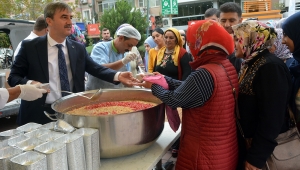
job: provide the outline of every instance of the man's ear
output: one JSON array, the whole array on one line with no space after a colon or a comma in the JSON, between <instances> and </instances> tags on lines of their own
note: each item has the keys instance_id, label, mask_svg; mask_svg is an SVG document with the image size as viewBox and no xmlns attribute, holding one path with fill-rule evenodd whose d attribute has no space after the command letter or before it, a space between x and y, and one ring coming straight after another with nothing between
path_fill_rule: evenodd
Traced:
<instances>
[{"instance_id":1,"label":"man's ear","mask_svg":"<svg viewBox=\"0 0 300 170\"><path fill-rule=\"evenodd\" d=\"M51 18L47 17L45 20L45 21L48 27L50 24L51 24L52 20Z\"/></svg>"},{"instance_id":2,"label":"man's ear","mask_svg":"<svg viewBox=\"0 0 300 170\"><path fill-rule=\"evenodd\" d=\"M120 35L119 37L118 35L118 39L121 41L125 40L124 39L124 36Z\"/></svg>"}]
</instances>

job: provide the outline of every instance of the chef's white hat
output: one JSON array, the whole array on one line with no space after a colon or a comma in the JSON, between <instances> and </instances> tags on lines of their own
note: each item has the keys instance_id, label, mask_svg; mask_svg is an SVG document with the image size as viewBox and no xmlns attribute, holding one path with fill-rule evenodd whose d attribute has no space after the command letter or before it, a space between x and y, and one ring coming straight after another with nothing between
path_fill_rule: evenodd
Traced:
<instances>
[{"instance_id":1,"label":"chef's white hat","mask_svg":"<svg viewBox=\"0 0 300 170\"><path fill-rule=\"evenodd\" d=\"M131 25L129 24L124 24L120 26L117 31L117 36L124 36L129 38L133 38L139 40L141 39L141 35L138 30Z\"/></svg>"}]
</instances>

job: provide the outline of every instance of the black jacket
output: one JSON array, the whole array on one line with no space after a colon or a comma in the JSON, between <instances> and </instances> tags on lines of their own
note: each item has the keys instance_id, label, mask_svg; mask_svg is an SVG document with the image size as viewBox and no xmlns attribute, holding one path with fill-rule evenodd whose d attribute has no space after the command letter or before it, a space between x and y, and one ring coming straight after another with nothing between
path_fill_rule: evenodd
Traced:
<instances>
[{"instance_id":1,"label":"black jacket","mask_svg":"<svg viewBox=\"0 0 300 170\"><path fill-rule=\"evenodd\" d=\"M232 64L235 68L238 74L239 74L240 68L241 70L241 65L243 61L243 59L235 57L235 52L233 53L232 54L227 56L227 57Z\"/></svg>"}]
</instances>

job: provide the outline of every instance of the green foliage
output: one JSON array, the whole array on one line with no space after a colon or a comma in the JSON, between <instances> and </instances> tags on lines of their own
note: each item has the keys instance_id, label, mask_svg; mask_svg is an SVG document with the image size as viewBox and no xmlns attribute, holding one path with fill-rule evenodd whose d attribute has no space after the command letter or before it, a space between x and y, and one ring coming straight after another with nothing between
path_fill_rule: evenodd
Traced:
<instances>
[{"instance_id":1,"label":"green foliage","mask_svg":"<svg viewBox=\"0 0 300 170\"><path fill-rule=\"evenodd\" d=\"M92 38L86 38L87 42L88 47L89 46L93 46L94 42Z\"/></svg>"},{"instance_id":2,"label":"green foliage","mask_svg":"<svg viewBox=\"0 0 300 170\"><path fill-rule=\"evenodd\" d=\"M274 3L274 5L275 9L284 10L285 8L285 3Z\"/></svg>"},{"instance_id":3,"label":"green foliage","mask_svg":"<svg viewBox=\"0 0 300 170\"><path fill-rule=\"evenodd\" d=\"M93 48L94 44L93 46L93 39L91 38L87 38L86 36L86 41L87 45L86 49L89 55L90 53L91 55L91 52Z\"/></svg>"},{"instance_id":4,"label":"green foliage","mask_svg":"<svg viewBox=\"0 0 300 170\"><path fill-rule=\"evenodd\" d=\"M9 48L10 44L11 46L10 40L7 34L5 33L0 33L0 47L3 48Z\"/></svg>"},{"instance_id":5,"label":"green foliage","mask_svg":"<svg viewBox=\"0 0 300 170\"><path fill-rule=\"evenodd\" d=\"M93 50L93 45L86 47L86 49L89 55L90 53L91 55L92 48Z\"/></svg>"},{"instance_id":6,"label":"green foliage","mask_svg":"<svg viewBox=\"0 0 300 170\"><path fill-rule=\"evenodd\" d=\"M138 47L138 51L139 51L142 58L144 58L145 52L145 47L146 46L142 45Z\"/></svg>"},{"instance_id":7,"label":"green foliage","mask_svg":"<svg viewBox=\"0 0 300 170\"><path fill-rule=\"evenodd\" d=\"M67 2L67 3L71 8L73 10L73 14L74 14L73 18L81 18L81 12L75 10L77 9L79 5L76 5L80 3L79 2L78 0L75 0L75 3L71 2Z\"/></svg>"},{"instance_id":8,"label":"green foliage","mask_svg":"<svg viewBox=\"0 0 300 170\"><path fill-rule=\"evenodd\" d=\"M10 13L11 13L11 12L14 6L13 7L13 3L12 0L1 0L0 11L0 17L3 18L8 18Z\"/></svg>"},{"instance_id":9,"label":"green foliage","mask_svg":"<svg viewBox=\"0 0 300 170\"><path fill-rule=\"evenodd\" d=\"M42 14L43 14L43 10L46 4L50 3L48 2L53 2L53 0L1 0L0 11L0 17L7 18L8 18L11 16L16 19L35 20L36 20L36 18Z\"/></svg>"},{"instance_id":10,"label":"green foliage","mask_svg":"<svg viewBox=\"0 0 300 170\"><path fill-rule=\"evenodd\" d=\"M137 46L139 46L143 44L146 37L145 32L146 34L146 28L148 27L148 23L146 19L146 16L143 16L139 9L134 8L132 12L131 11L133 7L127 1L123 0L118 0L115 5L115 9L106 10L102 16L100 16L100 20L99 18L101 24L100 29L101 31L104 27L109 29L112 36L114 35L116 31L119 26L125 23L131 24L134 27L141 33L142 37Z\"/></svg>"}]
</instances>

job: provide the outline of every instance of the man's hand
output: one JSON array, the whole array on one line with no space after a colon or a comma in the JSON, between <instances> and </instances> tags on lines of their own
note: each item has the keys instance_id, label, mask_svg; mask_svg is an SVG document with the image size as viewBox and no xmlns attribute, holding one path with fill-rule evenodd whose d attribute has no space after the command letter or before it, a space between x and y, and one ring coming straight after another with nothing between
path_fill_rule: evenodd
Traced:
<instances>
[{"instance_id":1,"label":"man's hand","mask_svg":"<svg viewBox=\"0 0 300 170\"><path fill-rule=\"evenodd\" d=\"M245 170L260 170L260 169L252 165L246 161L245 164Z\"/></svg>"},{"instance_id":2,"label":"man's hand","mask_svg":"<svg viewBox=\"0 0 300 170\"><path fill-rule=\"evenodd\" d=\"M128 72L120 72L119 77L118 75L118 80L123 84L128 87L131 87L137 83L141 82L137 79L133 77L132 73L127 71Z\"/></svg>"},{"instance_id":3,"label":"man's hand","mask_svg":"<svg viewBox=\"0 0 300 170\"><path fill-rule=\"evenodd\" d=\"M122 62L124 65L130 62L131 61L135 60L137 57L137 55L136 54L132 52L128 52L128 53L122 60Z\"/></svg>"}]
</instances>

